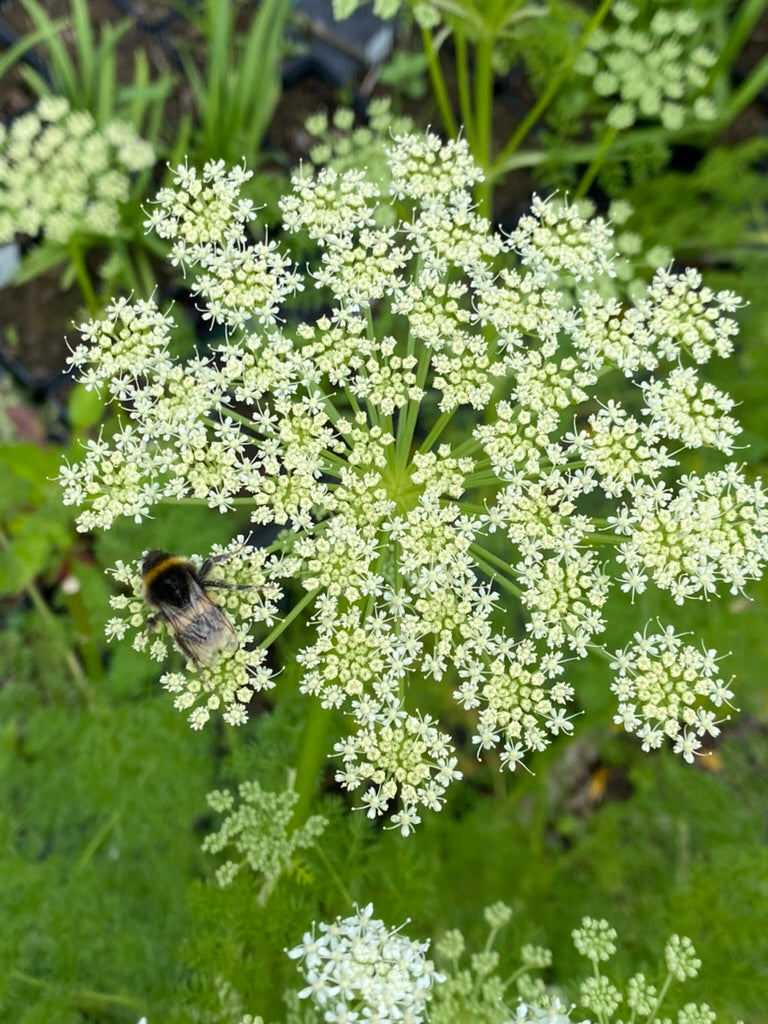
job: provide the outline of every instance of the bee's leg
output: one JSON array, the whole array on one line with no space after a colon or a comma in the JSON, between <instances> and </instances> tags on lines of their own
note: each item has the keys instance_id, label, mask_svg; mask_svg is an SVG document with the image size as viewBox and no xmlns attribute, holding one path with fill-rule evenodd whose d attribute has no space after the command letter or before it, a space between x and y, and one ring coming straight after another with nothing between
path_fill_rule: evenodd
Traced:
<instances>
[{"instance_id":1,"label":"bee's leg","mask_svg":"<svg viewBox=\"0 0 768 1024\"><path fill-rule=\"evenodd\" d=\"M203 562L199 570L199 576L202 581L206 581L206 585L208 585L206 578L214 566L226 562L235 556L240 549L236 551L224 552L214 556L207 557Z\"/></svg>"},{"instance_id":2,"label":"bee's leg","mask_svg":"<svg viewBox=\"0 0 768 1024\"><path fill-rule=\"evenodd\" d=\"M148 629L153 631L157 629L162 617L158 612L147 617L146 621L146 625Z\"/></svg>"}]
</instances>

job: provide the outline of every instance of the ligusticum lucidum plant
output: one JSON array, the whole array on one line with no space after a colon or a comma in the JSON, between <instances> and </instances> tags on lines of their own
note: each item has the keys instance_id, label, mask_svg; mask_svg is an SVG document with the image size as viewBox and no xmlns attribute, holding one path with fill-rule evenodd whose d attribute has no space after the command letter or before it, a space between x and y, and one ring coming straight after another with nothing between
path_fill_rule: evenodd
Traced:
<instances>
[{"instance_id":1,"label":"ligusticum lucidum plant","mask_svg":"<svg viewBox=\"0 0 768 1024\"><path fill-rule=\"evenodd\" d=\"M471 188L481 175L464 142L414 134L395 137L388 152L390 184L372 183L361 170L298 172L281 204L286 243L248 238L254 207L238 193L249 172L216 164L177 168L173 187L161 190L146 225L168 241L210 323L224 327L224 338L184 363L169 354L172 315L152 302L115 301L103 319L85 324L71 360L85 384L123 406L123 422L113 434L88 441L81 461L60 470L66 503L80 505L79 528L104 531L121 515L140 523L161 502L196 499L221 512L250 503L253 523L283 527L275 543L259 548L234 540L226 578L255 587L220 597L241 635L240 650L206 670L166 673L162 683L199 729L218 708L230 724L243 723L252 692L272 685L267 649L301 613L307 621L298 655L301 691L348 715L349 731L335 746L340 785L362 792L362 807L408 834L425 808L440 809L448 784L459 776L453 743L420 700L426 686L445 687L473 720L477 753L495 748L510 771L572 727L576 710L568 663L597 651L610 663L617 721L649 750L669 740L690 761L707 735L716 735L731 693L714 652L655 622L612 653L601 647L608 597L616 589L633 596L655 586L679 603L725 590L737 594L763 571L768 525L765 493L732 459L738 432L731 398L700 378L700 365L732 352L738 297L704 287L697 271L658 270L643 297L630 305L599 291L615 260L610 225L563 202L534 198L531 210L508 236L497 233L472 209ZM116 597L107 633L163 660L170 638L149 631L137 564L117 564L115 575L134 595ZM684 451L703 447L720 452L720 469L683 473ZM291 320L291 296L313 292L318 314ZM293 261L287 248L295 232L311 254L305 267Z\"/></svg>"}]
</instances>

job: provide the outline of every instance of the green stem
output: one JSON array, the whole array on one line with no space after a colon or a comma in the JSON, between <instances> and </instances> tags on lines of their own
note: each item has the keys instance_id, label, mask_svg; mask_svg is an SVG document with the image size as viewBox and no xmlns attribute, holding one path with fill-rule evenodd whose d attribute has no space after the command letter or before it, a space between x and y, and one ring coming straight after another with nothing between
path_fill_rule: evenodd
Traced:
<instances>
[{"instance_id":1,"label":"green stem","mask_svg":"<svg viewBox=\"0 0 768 1024\"><path fill-rule=\"evenodd\" d=\"M457 125L451 109L444 78L441 70L439 60L431 32L427 29L421 29L422 43L427 58L431 82L440 113L446 132L450 137L455 138L457 134Z\"/></svg>"},{"instance_id":2,"label":"green stem","mask_svg":"<svg viewBox=\"0 0 768 1024\"><path fill-rule=\"evenodd\" d=\"M504 590L517 599L521 598L523 592L506 578L500 574L491 566L483 561L479 555L475 554L475 558L480 568L494 581Z\"/></svg>"},{"instance_id":3,"label":"green stem","mask_svg":"<svg viewBox=\"0 0 768 1024\"><path fill-rule=\"evenodd\" d=\"M67 245L68 255L74 267L82 296L91 315L96 315L99 310L99 304L80 246L75 238L71 238Z\"/></svg>"},{"instance_id":4,"label":"green stem","mask_svg":"<svg viewBox=\"0 0 768 1024\"><path fill-rule=\"evenodd\" d=\"M521 966L514 971L503 983L504 992L514 982L520 977L530 972L531 968L525 966Z\"/></svg>"},{"instance_id":5,"label":"green stem","mask_svg":"<svg viewBox=\"0 0 768 1024\"><path fill-rule=\"evenodd\" d=\"M340 417L340 414L333 404L333 400L329 397L323 397L323 408L328 419L331 423L335 425Z\"/></svg>"},{"instance_id":6,"label":"green stem","mask_svg":"<svg viewBox=\"0 0 768 1024\"><path fill-rule=\"evenodd\" d=\"M321 458L337 469L348 468L349 463L339 455L335 453L324 450L319 453ZM324 471L332 474L338 476L339 474L335 469L324 467Z\"/></svg>"},{"instance_id":7,"label":"green stem","mask_svg":"<svg viewBox=\"0 0 768 1024\"><path fill-rule=\"evenodd\" d=\"M656 1017L672 981L672 973L669 972L663 984L658 996L654 1007L651 1013L646 1020L646 1024L652 1024Z\"/></svg>"},{"instance_id":8,"label":"green stem","mask_svg":"<svg viewBox=\"0 0 768 1024\"><path fill-rule=\"evenodd\" d=\"M104 679L104 672L100 650L94 639L94 630L90 615L83 599L80 581L75 575L70 575L61 589L65 596L65 600L74 624L79 649L88 678L96 683Z\"/></svg>"},{"instance_id":9,"label":"green stem","mask_svg":"<svg viewBox=\"0 0 768 1024\"><path fill-rule=\"evenodd\" d=\"M74 866L74 870L80 870L86 866L112 830L115 828L122 814L122 808L114 812L110 818L99 827L89 841Z\"/></svg>"},{"instance_id":10,"label":"green stem","mask_svg":"<svg viewBox=\"0 0 768 1024\"><path fill-rule=\"evenodd\" d=\"M725 38L718 39L716 47L717 59L709 71L707 88L711 90L715 84L724 79L727 75L728 70L751 34L756 23L765 9L767 0L743 0L738 9L723 27L727 34Z\"/></svg>"},{"instance_id":11,"label":"green stem","mask_svg":"<svg viewBox=\"0 0 768 1024\"><path fill-rule=\"evenodd\" d=\"M466 39L464 32L458 27L454 34L454 42L456 61L456 71L459 103L462 122L472 151L475 152L476 144L476 131L470 96Z\"/></svg>"},{"instance_id":12,"label":"green stem","mask_svg":"<svg viewBox=\"0 0 768 1024\"><path fill-rule=\"evenodd\" d=\"M259 649L266 650L301 613L304 609L320 592L321 588L318 588L306 594L274 628L265 639L260 642Z\"/></svg>"},{"instance_id":13,"label":"green stem","mask_svg":"<svg viewBox=\"0 0 768 1024\"><path fill-rule=\"evenodd\" d=\"M375 402L366 397L362 400L364 401L369 421L374 426L384 430L383 416L380 412ZM370 342L376 342L376 332L372 309L369 305L365 310L366 324L366 333L367 337Z\"/></svg>"},{"instance_id":14,"label":"green stem","mask_svg":"<svg viewBox=\"0 0 768 1024\"><path fill-rule=\"evenodd\" d=\"M761 93L768 83L768 57L764 57L732 96L721 116L710 127L710 131L722 130L726 127Z\"/></svg>"},{"instance_id":15,"label":"green stem","mask_svg":"<svg viewBox=\"0 0 768 1024\"><path fill-rule=\"evenodd\" d=\"M550 79L546 88L507 143L499 157L497 163L503 162L516 150L550 104L568 75L590 36L605 18L614 0L602 0L600 6L590 19L578 41L575 51L567 56Z\"/></svg>"},{"instance_id":16,"label":"green stem","mask_svg":"<svg viewBox=\"0 0 768 1024\"><path fill-rule=\"evenodd\" d=\"M582 198L586 195L602 165L606 155L617 135L618 131L615 127L608 127L604 133L597 151L585 171L575 193L575 198L578 199Z\"/></svg>"},{"instance_id":17,"label":"green stem","mask_svg":"<svg viewBox=\"0 0 768 1024\"><path fill-rule=\"evenodd\" d=\"M361 410L356 397L349 389L348 385L346 383L343 390L345 395L354 414L357 415Z\"/></svg>"},{"instance_id":18,"label":"green stem","mask_svg":"<svg viewBox=\"0 0 768 1024\"><path fill-rule=\"evenodd\" d=\"M614 656L602 646L598 645L588 645L590 652L593 653L609 664L614 661Z\"/></svg>"},{"instance_id":19,"label":"green stem","mask_svg":"<svg viewBox=\"0 0 768 1024\"><path fill-rule=\"evenodd\" d=\"M325 754L325 735L330 712L323 709L319 698L312 696L305 722L297 762L294 789L298 795L290 824L294 829L300 826L307 820L315 793L318 773Z\"/></svg>"},{"instance_id":20,"label":"green stem","mask_svg":"<svg viewBox=\"0 0 768 1024\"><path fill-rule=\"evenodd\" d=\"M453 409L442 413L419 448L419 452L423 454L429 451L435 442L440 436L456 412L455 406Z\"/></svg>"},{"instance_id":21,"label":"green stem","mask_svg":"<svg viewBox=\"0 0 768 1024\"><path fill-rule=\"evenodd\" d=\"M368 305L365 310L366 324L366 334L369 341L375 341L376 337L375 326L372 309L370 305Z\"/></svg>"},{"instance_id":22,"label":"green stem","mask_svg":"<svg viewBox=\"0 0 768 1024\"><path fill-rule=\"evenodd\" d=\"M487 552L482 548L474 544L470 547L474 557L481 569L490 577L494 580L505 590L517 598L521 598L523 594L522 588L520 588L499 571L492 561L486 559ZM505 571L509 573L509 566L505 566Z\"/></svg>"},{"instance_id":23,"label":"green stem","mask_svg":"<svg viewBox=\"0 0 768 1024\"><path fill-rule=\"evenodd\" d=\"M492 67L493 37L484 34L481 40L477 42L474 90L475 110L475 150L474 154L484 173L483 181L477 184L475 192L479 213L488 218L492 218L493 184L490 174L491 165L493 72Z\"/></svg>"},{"instance_id":24,"label":"green stem","mask_svg":"<svg viewBox=\"0 0 768 1024\"><path fill-rule=\"evenodd\" d=\"M162 505L170 505L175 507L181 505L193 507L209 507L209 501L205 498L189 497L172 497L162 498L158 499L157 504ZM228 497L227 504L235 507L239 506L242 507L253 506L256 500L252 497Z\"/></svg>"},{"instance_id":25,"label":"green stem","mask_svg":"<svg viewBox=\"0 0 768 1024\"><path fill-rule=\"evenodd\" d=\"M465 479L465 486L466 490L472 489L484 486L499 485L500 483L499 479L495 474L486 472L478 472L469 475Z\"/></svg>"},{"instance_id":26,"label":"green stem","mask_svg":"<svg viewBox=\"0 0 768 1024\"><path fill-rule=\"evenodd\" d=\"M397 466L402 469L407 465L410 452L411 443L416 427L421 401L411 399L405 407L400 410L395 448ZM431 350L423 344L419 357L416 378L416 385L419 389L423 389L428 375L431 358Z\"/></svg>"},{"instance_id":27,"label":"green stem","mask_svg":"<svg viewBox=\"0 0 768 1024\"><path fill-rule=\"evenodd\" d=\"M138 1013L142 1012L145 1008L145 1004L136 998L115 993L109 993L88 989L82 989L74 990L65 994L60 985L36 977L23 972L14 970L10 972L10 977L32 987L58 993L71 1005L82 1009L89 1008L91 1012L97 1008L104 1011L110 1006L127 1008Z\"/></svg>"},{"instance_id":28,"label":"green stem","mask_svg":"<svg viewBox=\"0 0 768 1024\"><path fill-rule=\"evenodd\" d=\"M223 415L239 424L249 431L249 437L257 437L259 436L252 420L248 417L235 411L229 406L224 405L221 411ZM209 416L205 416L204 421L209 427L218 428L221 424L216 420Z\"/></svg>"},{"instance_id":29,"label":"green stem","mask_svg":"<svg viewBox=\"0 0 768 1024\"><path fill-rule=\"evenodd\" d=\"M615 534L597 533L584 535L583 540L592 544L599 545L601 544L618 545L626 541L627 538Z\"/></svg>"},{"instance_id":30,"label":"green stem","mask_svg":"<svg viewBox=\"0 0 768 1024\"><path fill-rule=\"evenodd\" d=\"M314 848L329 874L338 888L344 899L352 909L354 906L354 901L349 891L338 873L335 869L330 859L317 841L315 841Z\"/></svg>"},{"instance_id":31,"label":"green stem","mask_svg":"<svg viewBox=\"0 0 768 1024\"><path fill-rule=\"evenodd\" d=\"M472 436L450 452L454 458L458 458L470 455L474 451L482 447L482 442Z\"/></svg>"},{"instance_id":32,"label":"green stem","mask_svg":"<svg viewBox=\"0 0 768 1024\"><path fill-rule=\"evenodd\" d=\"M509 562L489 550L479 543L475 542L471 545L472 552L485 559L488 563L493 565L506 574L517 575Z\"/></svg>"},{"instance_id":33,"label":"green stem","mask_svg":"<svg viewBox=\"0 0 768 1024\"><path fill-rule=\"evenodd\" d=\"M599 985L600 977L600 972L596 960L592 960L593 971L593 975ZM604 1011L598 1009L597 1013L598 1019L598 1024L607 1024L606 1016Z\"/></svg>"}]
</instances>

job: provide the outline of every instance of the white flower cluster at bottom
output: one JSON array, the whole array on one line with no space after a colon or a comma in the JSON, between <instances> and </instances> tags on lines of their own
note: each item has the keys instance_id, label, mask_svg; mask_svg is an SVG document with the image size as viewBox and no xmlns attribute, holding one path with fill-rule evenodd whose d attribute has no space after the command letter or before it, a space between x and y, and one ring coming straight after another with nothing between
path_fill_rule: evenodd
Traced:
<instances>
[{"instance_id":1,"label":"white flower cluster at bottom","mask_svg":"<svg viewBox=\"0 0 768 1024\"><path fill-rule=\"evenodd\" d=\"M388 929L382 921L373 918L373 905L369 904L344 920L338 917L332 924L319 924L320 936L313 931L305 933L301 944L287 952L290 958L300 960L307 985L299 994L300 999L311 998L317 1006L325 1011L323 1019L332 1024L350 1024L362 1020L369 1022L406 1021L417 1024L425 1020L425 1010L434 984L445 979L425 956L429 942L418 943Z\"/></svg>"}]
</instances>

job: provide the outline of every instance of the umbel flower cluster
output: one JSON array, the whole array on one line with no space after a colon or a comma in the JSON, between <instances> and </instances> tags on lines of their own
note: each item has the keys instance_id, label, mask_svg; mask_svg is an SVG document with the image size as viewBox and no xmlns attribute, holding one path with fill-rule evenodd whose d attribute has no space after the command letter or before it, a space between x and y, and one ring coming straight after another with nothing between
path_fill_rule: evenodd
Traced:
<instances>
[{"instance_id":1,"label":"umbel flower cluster","mask_svg":"<svg viewBox=\"0 0 768 1024\"><path fill-rule=\"evenodd\" d=\"M143 521L161 501L198 500L222 512L250 503L253 522L284 528L269 548L232 543L226 578L254 589L222 592L241 641L240 651L207 669L166 675L163 682L198 729L218 707L232 725L245 721L252 691L271 685L266 651L285 627L304 611L310 623L297 647L302 691L350 717L349 734L335 746L340 785L358 791L369 817L392 813L391 823L409 833L424 807L440 809L448 784L459 775L452 741L419 700L425 686L443 687L474 720L476 751L496 749L509 770L574 726L575 696L567 665L600 648L611 590L633 596L655 586L678 602L741 589L763 572L768 525L765 494L731 458L738 434L731 398L700 378L701 364L732 352L738 297L704 287L697 271L658 270L643 297L630 306L597 290L615 260L610 226L600 219L585 220L574 207L537 198L512 234L500 236L472 209L471 188L481 176L463 139L444 144L434 135L403 135L390 145L390 185L375 184L361 171L298 173L282 203L283 225L317 255L302 269L275 239L251 242L245 229L255 210L238 192L248 172L216 165L177 169L174 187L162 190L147 224L172 243L172 262L186 270L208 320L225 328L225 338L184 363L171 356L172 317L150 301L113 303L102 320L85 324L71 360L85 383L124 407L124 422L113 434L89 441L80 462L61 468L65 502L81 506L81 530L108 529L120 515ZM678 752L692 759L731 696L714 652L684 642L666 625L653 626L612 656L618 720L650 749L669 736ZM136 565L118 565L116 575L134 594L116 598L108 633L163 659L169 639L149 631ZM685 449L712 448L722 468L680 475ZM295 324L288 318L292 294L314 291L320 312Z\"/></svg>"},{"instance_id":2,"label":"umbel flower cluster","mask_svg":"<svg viewBox=\"0 0 768 1024\"><path fill-rule=\"evenodd\" d=\"M130 174L151 166L155 160L153 146L139 137L130 125L116 121L99 130L89 112L71 110L66 100L60 97L47 97L40 100L35 109L14 121L8 128L0 125L0 242L11 241L16 234L31 236L42 235L43 239L64 245L75 235L115 236L121 224L120 205L130 198Z\"/></svg>"},{"instance_id":3,"label":"umbel flower cluster","mask_svg":"<svg viewBox=\"0 0 768 1024\"><path fill-rule=\"evenodd\" d=\"M286 954L297 961L307 984L299 993L300 999L309 999L324 1012L322 1020L336 1024L351 1024L356 1021L407 1021L411 1024L420 1024L426 1019L425 1012L434 985L444 979L425 956L430 944L409 939L373 917L373 905L369 904L350 917L319 925L319 935L314 928L303 936L302 943Z\"/></svg>"},{"instance_id":4,"label":"umbel flower cluster","mask_svg":"<svg viewBox=\"0 0 768 1024\"><path fill-rule=\"evenodd\" d=\"M707 93L709 72L717 57L714 50L701 42L702 23L698 14L687 5L664 7L655 11L647 25L642 25L639 6L627 0L617 0L610 10L618 25L612 30L600 27L593 32L575 65L575 70L588 77L597 95L616 101L606 116L606 123L619 131L628 128L638 121L660 121L669 131L681 128L690 109L696 121L712 121L717 113L715 105Z\"/></svg>"},{"instance_id":5,"label":"umbel flower cluster","mask_svg":"<svg viewBox=\"0 0 768 1024\"><path fill-rule=\"evenodd\" d=\"M244 865L263 876L264 881L259 896L259 902L265 902L281 875L291 864L296 851L311 847L325 830L328 820L315 814L297 828L291 828L291 820L298 795L291 789L278 793L265 790L254 780L239 784L239 801L236 807L234 795L229 790L218 790L208 794L207 801L212 809L225 817L218 831L208 834L202 844L202 850L214 854L226 850L230 857L216 871L217 882L222 886L229 886Z\"/></svg>"}]
</instances>

